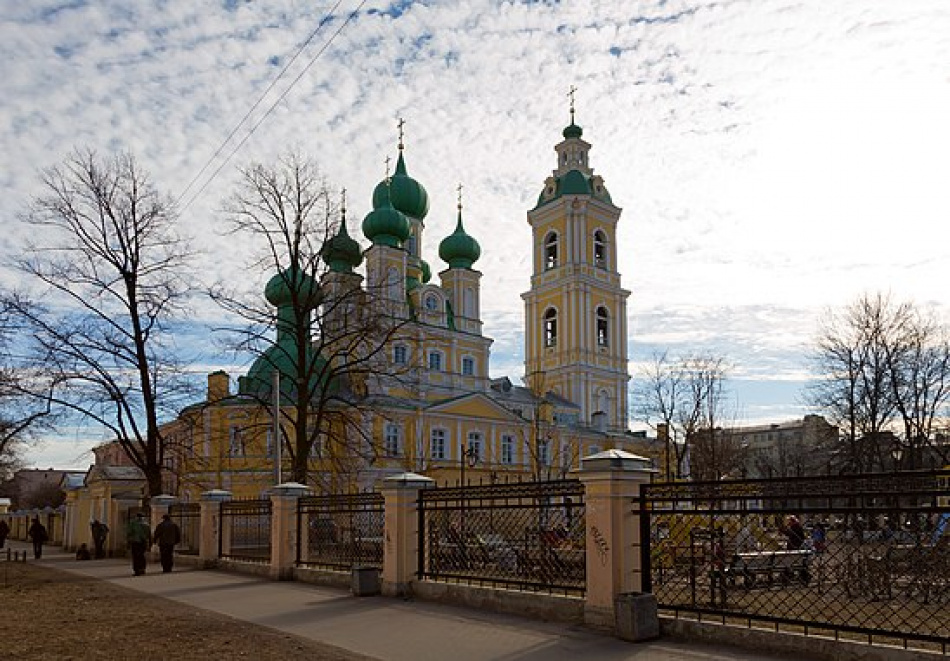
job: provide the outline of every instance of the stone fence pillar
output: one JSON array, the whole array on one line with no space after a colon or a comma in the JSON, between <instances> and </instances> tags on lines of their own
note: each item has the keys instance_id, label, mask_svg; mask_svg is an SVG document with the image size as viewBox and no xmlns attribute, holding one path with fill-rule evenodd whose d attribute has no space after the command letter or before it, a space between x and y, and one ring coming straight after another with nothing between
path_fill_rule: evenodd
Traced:
<instances>
[{"instance_id":1,"label":"stone fence pillar","mask_svg":"<svg viewBox=\"0 0 950 661\"><path fill-rule=\"evenodd\" d=\"M383 556L383 566L381 590L385 596L404 596L417 570L418 564L418 515L417 502L420 491L434 486L435 482L430 478L413 473L404 473L384 479L381 490L385 500Z\"/></svg>"},{"instance_id":2,"label":"stone fence pillar","mask_svg":"<svg viewBox=\"0 0 950 661\"><path fill-rule=\"evenodd\" d=\"M270 577L277 580L292 580L297 556L297 499L310 493L310 488L300 483L291 482L278 485L273 488L270 495L272 505Z\"/></svg>"},{"instance_id":3,"label":"stone fence pillar","mask_svg":"<svg viewBox=\"0 0 950 661\"><path fill-rule=\"evenodd\" d=\"M219 537L221 533L220 510L220 503L231 500L231 492L223 490L211 490L201 494L200 505L200 523L199 558L203 567L207 568L215 566L218 560L219 542Z\"/></svg>"},{"instance_id":4,"label":"stone fence pillar","mask_svg":"<svg viewBox=\"0 0 950 661\"><path fill-rule=\"evenodd\" d=\"M642 592L640 543L639 497L641 485L649 483L653 470L649 459L620 450L612 449L584 458L576 474L585 487L587 539L586 561L587 565L587 584L584 615L586 624L596 628L614 630L616 625L616 600L621 593Z\"/></svg>"}]
</instances>

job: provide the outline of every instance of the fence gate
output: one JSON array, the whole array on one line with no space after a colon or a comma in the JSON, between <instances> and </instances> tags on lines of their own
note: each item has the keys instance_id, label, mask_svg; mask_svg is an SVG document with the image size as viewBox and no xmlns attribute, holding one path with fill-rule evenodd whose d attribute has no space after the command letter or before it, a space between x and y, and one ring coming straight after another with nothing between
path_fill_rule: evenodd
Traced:
<instances>
[{"instance_id":1,"label":"fence gate","mask_svg":"<svg viewBox=\"0 0 950 661\"><path fill-rule=\"evenodd\" d=\"M669 614L750 626L755 623L792 631L947 652L950 633L950 470L762 480L649 484L642 489L639 507L644 511L642 536L647 544L643 556L644 589L655 594L660 608Z\"/></svg>"}]
</instances>

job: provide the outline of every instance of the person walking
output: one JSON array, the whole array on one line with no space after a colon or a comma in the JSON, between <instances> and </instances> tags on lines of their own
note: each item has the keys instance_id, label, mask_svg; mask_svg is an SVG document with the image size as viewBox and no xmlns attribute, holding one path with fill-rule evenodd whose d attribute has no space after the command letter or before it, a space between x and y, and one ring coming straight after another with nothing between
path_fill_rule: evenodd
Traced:
<instances>
[{"instance_id":1,"label":"person walking","mask_svg":"<svg viewBox=\"0 0 950 661\"><path fill-rule=\"evenodd\" d=\"M32 541L35 559L41 559L42 555L42 549L43 545L48 539L48 533L46 528L40 521L38 517L35 517L28 531L28 535Z\"/></svg>"},{"instance_id":2,"label":"person walking","mask_svg":"<svg viewBox=\"0 0 950 661\"><path fill-rule=\"evenodd\" d=\"M151 531L149 526L145 520L144 514L140 512L129 522L126 531L126 539L132 558L132 566L135 577L145 574L147 562L145 554L148 548L151 537Z\"/></svg>"},{"instance_id":3,"label":"person walking","mask_svg":"<svg viewBox=\"0 0 950 661\"><path fill-rule=\"evenodd\" d=\"M180 528L171 518L169 514L164 514L162 518L162 522L157 525L154 531L153 542L159 546L160 553L160 557L163 573L169 573L172 571L174 558L174 548L181 540Z\"/></svg>"},{"instance_id":4,"label":"person walking","mask_svg":"<svg viewBox=\"0 0 950 661\"><path fill-rule=\"evenodd\" d=\"M4 548L6 539L10 532L10 528L6 521L7 520L0 520L0 549Z\"/></svg>"},{"instance_id":5,"label":"person walking","mask_svg":"<svg viewBox=\"0 0 950 661\"><path fill-rule=\"evenodd\" d=\"M109 527L95 518L90 524L94 547L94 557L97 559L101 559L105 557L105 552L104 547L107 535L109 531Z\"/></svg>"}]
</instances>

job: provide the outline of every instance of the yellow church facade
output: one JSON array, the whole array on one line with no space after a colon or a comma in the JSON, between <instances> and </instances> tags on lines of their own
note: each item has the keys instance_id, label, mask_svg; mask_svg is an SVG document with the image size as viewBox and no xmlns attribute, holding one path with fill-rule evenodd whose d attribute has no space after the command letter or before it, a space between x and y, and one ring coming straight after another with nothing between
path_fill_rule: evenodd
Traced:
<instances>
[{"instance_id":1,"label":"yellow church facade","mask_svg":"<svg viewBox=\"0 0 950 661\"><path fill-rule=\"evenodd\" d=\"M621 210L614 206L603 180L590 166L590 144L584 141L571 111L571 123L554 149L557 161L527 219L532 233L533 269L529 288L522 296L525 306L525 372L522 385L489 375L491 339L483 334L481 274L475 267L482 247L466 230L460 196L455 231L439 242L438 255L446 266L434 279L423 257L425 221L430 206L424 186L409 176L401 133L396 171L374 189L372 210L361 225L369 246L329 253L328 270L319 281L327 297L354 287L383 294L366 299L402 322L380 353L379 375L362 385L358 412L363 433L351 443L316 443L309 459L311 485L320 493L372 488L387 476L407 471L421 473L442 482L564 478L584 456L614 447L646 455L654 451L644 438L628 431L626 292L621 285L616 235ZM258 497L287 476L286 464L280 465L271 411L231 390L229 376L219 371L208 376L208 395L162 428L168 447L168 492L187 501L210 489L226 489L238 497ZM338 245L353 245L343 221Z\"/></svg>"}]
</instances>

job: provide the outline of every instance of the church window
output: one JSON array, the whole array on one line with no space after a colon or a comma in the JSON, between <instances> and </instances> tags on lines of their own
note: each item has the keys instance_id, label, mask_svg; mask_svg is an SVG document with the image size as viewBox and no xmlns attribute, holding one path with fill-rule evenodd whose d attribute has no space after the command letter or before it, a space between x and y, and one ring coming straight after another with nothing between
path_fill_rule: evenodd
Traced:
<instances>
[{"instance_id":1,"label":"church window","mask_svg":"<svg viewBox=\"0 0 950 661\"><path fill-rule=\"evenodd\" d=\"M384 455L387 457L398 457L400 454L400 430L398 425L391 423L387 423L385 427L384 436Z\"/></svg>"},{"instance_id":2,"label":"church window","mask_svg":"<svg viewBox=\"0 0 950 661\"><path fill-rule=\"evenodd\" d=\"M464 357L462 360L462 374L465 376L473 376L475 363L474 359L470 357Z\"/></svg>"},{"instance_id":3,"label":"church window","mask_svg":"<svg viewBox=\"0 0 950 661\"><path fill-rule=\"evenodd\" d=\"M609 346L609 322L608 313L605 307L599 306L596 311L596 333L598 346L605 347Z\"/></svg>"},{"instance_id":4,"label":"church window","mask_svg":"<svg viewBox=\"0 0 950 661\"><path fill-rule=\"evenodd\" d=\"M606 238L604 234L600 229L594 232L594 241L593 245L594 255L594 262L596 266L603 268L607 267L607 261Z\"/></svg>"},{"instance_id":5,"label":"church window","mask_svg":"<svg viewBox=\"0 0 950 661\"><path fill-rule=\"evenodd\" d=\"M389 298L395 300L399 300L399 277L398 272L394 267L387 270L387 282L386 284Z\"/></svg>"},{"instance_id":6,"label":"church window","mask_svg":"<svg viewBox=\"0 0 950 661\"><path fill-rule=\"evenodd\" d=\"M393 361L395 364L404 365L408 363L408 350L406 345L400 344L393 347Z\"/></svg>"},{"instance_id":7,"label":"church window","mask_svg":"<svg viewBox=\"0 0 950 661\"><path fill-rule=\"evenodd\" d=\"M557 311L550 307L544 314L544 343L545 347L554 347L557 343Z\"/></svg>"},{"instance_id":8,"label":"church window","mask_svg":"<svg viewBox=\"0 0 950 661\"><path fill-rule=\"evenodd\" d=\"M243 435L241 427L236 426L230 426L228 430L229 440L229 456L234 457L241 457L245 456L245 448Z\"/></svg>"},{"instance_id":9,"label":"church window","mask_svg":"<svg viewBox=\"0 0 950 661\"><path fill-rule=\"evenodd\" d=\"M551 232L545 237L544 244L544 267L546 271L554 268L558 265L558 236L556 232Z\"/></svg>"},{"instance_id":10,"label":"church window","mask_svg":"<svg viewBox=\"0 0 950 661\"><path fill-rule=\"evenodd\" d=\"M428 357L428 366L430 370L435 371L442 371L443 367L443 357L441 351L430 351Z\"/></svg>"},{"instance_id":11,"label":"church window","mask_svg":"<svg viewBox=\"0 0 950 661\"><path fill-rule=\"evenodd\" d=\"M463 294L463 312L465 317L472 318L476 317L474 300L475 298L473 288L465 288Z\"/></svg>"},{"instance_id":12,"label":"church window","mask_svg":"<svg viewBox=\"0 0 950 661\"><path fill-rule=\"evenodd\" d=\"M439 310L439 301L437 296L433 294L428 294L425 299L425 305L426 309L433 312Z\"/></svg>"},{"instance_id":13,"label":"church window","mask_svg":"<svg viewBox=\"0 0 950 661\"><path fill-rule=\"evenodd\" d=\"M432 429L430 433L430 454L432 459L437 460L442 460L446 458L446 431L443 429Z\"/></svg>"},{"instance_id":14,"label":"church window","mask_svg":"<svg viewBox=\"0 0 950 661\"><path fill-rule=\"evenodd\" d=\"M544 466L550 465L551 461L551 455L550 440L542 440L538 442L538 449L537 460L539 465Z\"/></svg>"},{"instance_id":15,"label":"church window","mask_svg":"<svg viewBox=\"0 0 950 661\"><path fill-rule=\"evenodd\" d=\"M482 436L481 432L469 432L467 440L467 450L469 453L469 457L473 457L472 461L477 461L482 459ZM467 456L465 460L469 460Z\"/></svg>"},{"instance_id":16,"label":"church window","mask_svg":"<svg viewBox=\"0 0 950 661\"><path fill-rule=\"evenodd\" d=\"M514 464L515 437L511 435L506 434L501 436L501 464Z\"/></svg>"}]
</instances>

